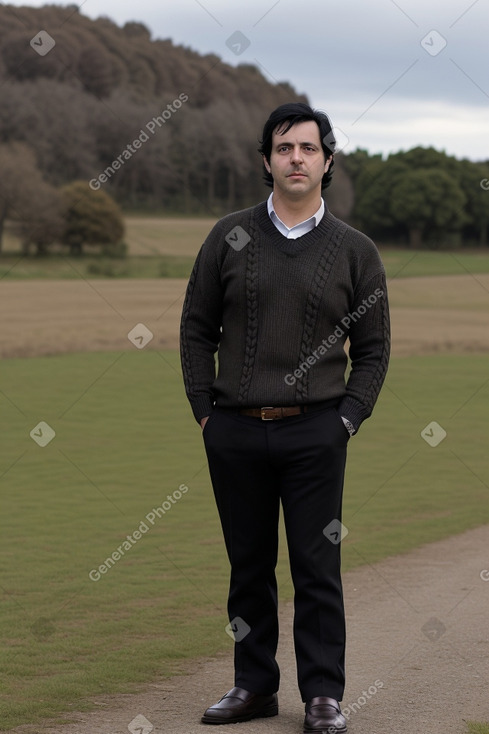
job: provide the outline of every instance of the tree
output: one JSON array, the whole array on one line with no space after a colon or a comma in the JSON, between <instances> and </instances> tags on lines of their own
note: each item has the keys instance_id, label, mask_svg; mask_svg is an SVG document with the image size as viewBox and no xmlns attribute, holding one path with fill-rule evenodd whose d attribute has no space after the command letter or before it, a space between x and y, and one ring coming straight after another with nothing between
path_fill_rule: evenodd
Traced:
<instances>
[{"instance_id":1,"label":"tree","mask_svg":"<svg viewBox=\"0 0 489 734\"><path fill-rule=\"evenodd\" d=\"M390 156L385 162L379 157L373 157L362 165L361 171L358 175L355 187L356 204L354 210L354 216L360 227L373 236L391 236L395 233L396 223L391 210L391 193L393 186L405 176L409 170L406 164L397 156Z\"/></svg>"},{"instance_id":2,"label":"tree","mask_svg":"<svg viewBox=\"0 0 489 734\"><path fill-rule=\"evenodd\" d=\"M169 153L173 120L169 120L159 127L154 123L154 135L145 125L162 111L161 101L158 105L142 101L136 107L132 96L119 91L113 94L108 101L112 113L109 117L103 109L99 109L92 119L92 128L97 147L96 154L100 163L98 169L94 169L92 175L97 175L113 162L143 131L148 139L143 136L143 143L123 165L110 180L110 194L117 200L132 207L160 207L168 205L169 192L175 185L176 171L171 170ZM178 116L184 112L179 110Z\"/></svg>"},{"instance_id":3,"label":"tree","mask_svg":"<svg viewBox=\"0 0 489 734\"><path fill-rule=\"evenodd\" d=\"M23 254L29 254L32 245L36 248L36 255L41 256L47 254L49 247L60 240L63 230L63 214L61 197L58 190L47 184L36 190L36 195L31 200L28 216L16 223L15 229L21 239Z\"/></svg>"},{"instance_id":4,"label":"tree","mask_svg":"<svg viewBox=\"0 0 489 734\"><path fill-rule=\"evenodd\" d=\"M113 89L117 86L115 81L117 72L122 72L116 68L116 59L109 53L105 49L100 43L92 43L81 51L78 58L77 73L86 90L90 93L100 98L107 97Z\"/></svg>"},{"instance_id":5,"label":"tree","mask_svg":"<svg viewBox=\"0 0 489 734\"><path fill-rule=\"evenodd\" d=\"M443 151L439 151L431 146L426 148L418 146L407 151L402 151L392 156L403 161L411 170L416 169L416 170L433 168L447 172L453 177L458 178L459 172L459 162L454 156L449 156Z\"/></svg>"},{"instance_id":6,"label":"tree","mask_svg":"<svg viewBox=\"0 0 489 734\"><path fill-rule=\"evenodd\" d=\"M2 175L0 182L0 250L1 252L3 230L6 219L12 220L15 229L23 239L24 250L31 244L36 244L38 254L45 252L47 246L56 240L60 232L61 212L58 192L45 182L37 166L33 152L23 144L15 143L11 145L0 145L0 168Z\"/></svg>"},{"instance_id":7,"label":"tree","mask_svg":"<svg viewBox=\"0 0 489 734\"><path fill-rule=\"evenodd\" d=\"M170 38L152 40L148 28L133 20L120 27L106 18L90 19L72 6L18 7L15 12L0 3L0 82L3 90L0 108L0 142L22 142L35 151L35 161L47 182L57 187L76 180L96 178L146 128L146 124L184 94L189 98L182 109L177 105L150 139L123 167L104 189L126 205L216 212L250 204L266 192L261 181L261 167L257 137L265 118L263 112L291 99L308 102L287 83L271 84L254 64L235 65L226 64L216 55L202 56L191 49L174 45ZM29 43L41 29L48 29L56 44L42 57Z\"/></svg>"},{"instance_id":8,"label":"tree","mask_svg":"<svg viewBox=\"0 0 489 734\"><path fill-rule=\"evenodd\" d=\"M134 21L127 21L123 27L123 30L126 35L131 38L144 38L144 40L149 41L151 40L151 33L147 26L140 22Z\"/></svg>"},{"instance_id":9,"label":"tree","mask_svg":"<svg viewBox=\"0 0 489 734\"><path fill-rule=\"evenodd\" d=\"M472 241L477 240L479 245L483 246L487 245L489 218L489 192L487 188L489 184L489 164L477 163L464 159L458 162L460 174L460 184L467 198L466 212L467 216L467 223L464 229L464 233L468 239Z\"/></svg>"},{"instance_id":10,"label":"tree","mask_svg":"<svg viewBox=\"0 0 489 734\"><path fill-rule=\"evenodd\" d=\"M343 156L343 166L355 186L358 178L370 161L382 162L382 155L380 154L370 155L366 149L357 148L355 151Z\"/></svg>"},{"instance_id":11,"label":"tree","mask_svg":"<svg viewBox=\"0 0 489 734\"><path fill-rule=\"evenodd\" d=\"M340 152L335 157L335 166L331 186L327 189L325 194L329 207L334 215L343 220L349 221L352 213L354 201L354 190L352 181L345 168L345 156Z\"/></svg>"},{"instance_id":12,"label":"tree","mask_svg":"<svg viewBox=\"0 0 489 734\"><path fill-rule=\"evenodd\" d=\"M114 251L121 242L124 232L124 224L121 210L114 200L105 192L100 190L94 191L82 180L62 187L61 192L63 197L64 211L64 226L61 239L63 244L69 246L71 254L81 254L84 246L101 246L104 253L109 254Z\"/></svg>"},{"instance_id":13,"label":"tree","mask_svg":"<svg viewBox=\"0 0 489 734\"><path fill-rule=\"evenodd\" d=\"M55 187L77 179L92 178L94 170L99 172L101 167L97 159L95 146L96 142L93 130L94 120L102 105L91 95L66 83L50 79L42 78L21 83L7 82L2 86L2 103L0 107L0 140L10 143L21 142L35 153L35 162L46 180Z\"/></svg>"},{"instance_id":14,"label":"tree","mask_svg":"<svg viewBox=\"0 0 489 734\"><path fill-rule=\"evenodd\" d=\"M410 247L420 248L424 238L430 233L445 233L449 230L456 230L460 229L465 220L463 208L466 201L466 197L456 180L445 171L434 168L408 170L393 187L390 200L390 210L395 220L405 226L409 232Z\"/></svg>"}]
</instances>

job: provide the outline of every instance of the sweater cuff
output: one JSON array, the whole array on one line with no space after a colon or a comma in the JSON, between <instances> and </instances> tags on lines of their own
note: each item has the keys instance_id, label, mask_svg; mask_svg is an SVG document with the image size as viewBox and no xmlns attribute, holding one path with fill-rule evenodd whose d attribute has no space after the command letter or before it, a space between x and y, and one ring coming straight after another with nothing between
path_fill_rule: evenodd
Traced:
<instances>
[{"instance_id":1,"label":"sweater cuff","mask_svg":"<svg viewBox=\"0 0 489 734\"><path fill-rule=\"evenodd\" d=\"M214 404L209 394L204 394L194 400L191 400L191 407L196 421L200 424L201 419L205 417L210 415L213 410Z\"/></svg>"},{"instance_id":2,"label":"sweater cuff","mask_svg":"<svg viewBox=\"0 0 489 734\"><path fill-rule=\"evenodd\" d=\"M370 416L370 412L366 409L364 405L357 400L346 395L341 401L337 408L339 414L349 420L355 428L355 433L357 433L363 421Z\"/></svg>"}]
</instances>

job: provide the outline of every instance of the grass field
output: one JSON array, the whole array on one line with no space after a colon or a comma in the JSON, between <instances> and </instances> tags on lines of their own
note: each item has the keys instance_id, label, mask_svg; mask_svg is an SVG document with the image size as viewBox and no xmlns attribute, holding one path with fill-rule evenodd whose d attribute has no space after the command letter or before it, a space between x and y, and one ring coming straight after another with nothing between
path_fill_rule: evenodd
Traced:
<instances>
[{"instance_id":1,"label":"grass field","mask_svg":"<svg viewBox=\"0 0 489 734\"><path fill-rule=\"evenodd\" d=\"M489 734L489 724L487 724L476 722L468 722L467 727L468 725L468 734Z\"/></svg>"},{"instance_id":2,"label":"grass field","mask_svg":"<svg viewBox=\"0 0 489 734\"><path fill-rule=\"evenodd\" d=\"M195 258L188 256L170 255L146 256L132 255L126 258L110 258L86 254L83 258L64 255L51 255L41 258L12 255L3 255L0 260L0 279L12 281L42 279L56 280L63 279L75 280L80 279L123 278L141 279L156 278L188 278Z\"/></svg>"},{"instance_id":3,"label":"grass field","mask_svg":"<svg viewBox=\"0 0 489 734\"><path fill-rule=\"evenodd\" d=\"M201 435L184 397L176 351L142 351L5 360L2 364L1 410L6 428L0 458L3 527L1 535L3 604L1 610L3 636L1 730L60 712L83 708L91 694L134 689L134 684L178 672L186 659L230 648L232 642L224 632L228 569L209 480ZM489 402L486 356L446 356L394 359L374 416L351 442L343 521L350 531L343 545L344 570L489 522L485 431ZM437 447L431 447L419 434L431 421L437 421L448 435ZM283 541L278 572L282 600L293 596ZM28 434L43 420L57 433L43 449ZM123 551L105 574L96 570L121 546Z\"/></svg>"}]
</instances>

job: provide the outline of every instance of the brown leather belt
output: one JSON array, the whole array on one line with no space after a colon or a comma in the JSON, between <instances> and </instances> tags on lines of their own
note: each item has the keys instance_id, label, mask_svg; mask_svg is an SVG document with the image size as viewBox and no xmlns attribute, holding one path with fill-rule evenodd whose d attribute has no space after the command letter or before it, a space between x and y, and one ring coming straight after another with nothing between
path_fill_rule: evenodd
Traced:
<instances>
[{"instance_id":1,"label":"brown leather belt","mask_svg":"<svg viewBox=\"0 0 489 734\"><path fill-rule=\"evenodd\" d=\"M243 409L238 410L239 414L260 418L263 420L275 420L284 418L290 416L297 415L303 412L307 412L309 405L303 405L301 406L279 407L267 407Z\"/></svg>"},{"instance_id":2,"label":"brown leather belt","mask_svg":"<svg viewBox=\"0 0 489 734\"><path fill-rule=\"evenodd\" d=\"M215 409L259 418L262 420L275 420L308 412L312 412L337 407L339 398L331 399L293 406L284 406L276 407L268 406L252 408L225 407L216 405Z\"/></svg>"}]
</instances>

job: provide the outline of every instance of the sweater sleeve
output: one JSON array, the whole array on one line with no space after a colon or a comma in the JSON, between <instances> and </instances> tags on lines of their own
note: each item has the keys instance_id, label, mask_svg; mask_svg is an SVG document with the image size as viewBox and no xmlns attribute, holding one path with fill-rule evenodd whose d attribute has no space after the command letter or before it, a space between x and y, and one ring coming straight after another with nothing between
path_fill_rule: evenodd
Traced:
<instances>
[{"instance_id":1,"label":"sweater sleeve","mask_svg":"<svg viewBox=\"0 0 489 734\"><path fill-rule=\"evenodd\" d=\"M338 407L340 414L350 420L357 432L362 422L371 415L386 375L390 352L390 322L385 272L380 272L369 280L355 296L352 310L348 315L349 321L349 331L351 368L346 387L346 394Z\"/></svg>"},{"instance_id":2,"label":"sweater sleeve","mask_svg":"<svg viewBox=\"0 0 489 734\"><path fill-rule=\"evenodd\" d=\"M180 328L180 354L185 390L197 423L212 412L214 401L212 386L216 375L215 355L219 345L222 321L222 298L223 294L216 250L219 240L218 231L214 228L203 245L196 259L187 287L182 313Z\"/></svg>"}]
</instances>

